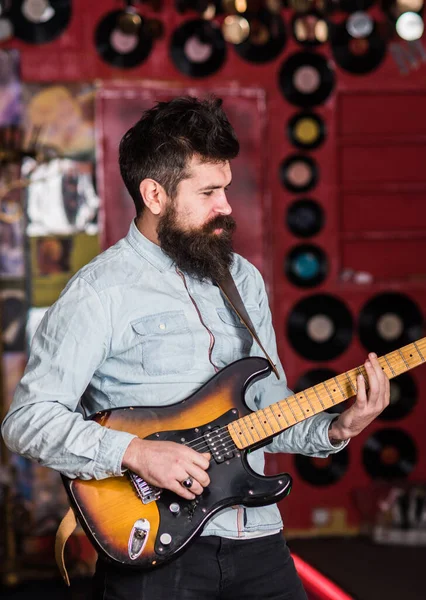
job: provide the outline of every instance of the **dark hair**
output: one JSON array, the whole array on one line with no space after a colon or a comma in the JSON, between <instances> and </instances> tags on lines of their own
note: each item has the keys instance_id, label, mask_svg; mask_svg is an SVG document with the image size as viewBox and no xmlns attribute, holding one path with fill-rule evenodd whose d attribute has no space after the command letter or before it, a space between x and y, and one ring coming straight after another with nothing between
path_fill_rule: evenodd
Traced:
<instances>
[{"instance_id":1,"label":"dark hair","mask_svg":"<svg viewBox=\"0 0 426 600\"><path fill-rule=\"evenodd\" d=\"M144 203L139 190L141 181L146 178L151 178L159 183L171 198L175 197L178 184L190 174L186 171L189 160L196 154L205 162L219 162L229 160L236 157L239 151L239 142L222 108L222 100L214 97L203 100L188 96L176 98L168 102L159 102L152 108L146 111L135 125L127 131L121 140L119 148L119 161L121 176L135 204L137 216L141 214L144 208Z\"/></svg>"}]
</instances>

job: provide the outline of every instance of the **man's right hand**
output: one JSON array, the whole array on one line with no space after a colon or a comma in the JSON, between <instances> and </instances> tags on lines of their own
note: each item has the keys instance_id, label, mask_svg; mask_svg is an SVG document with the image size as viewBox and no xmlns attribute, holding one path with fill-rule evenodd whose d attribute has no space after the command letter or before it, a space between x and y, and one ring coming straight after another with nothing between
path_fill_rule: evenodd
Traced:
<instances>
[{"instance_id":1,"label":"man's right hand","mask_svg":"<svg viewBox=\"0 0 426 600\"><path fill-rule=\"evenodd\" d=\"M191 500L202 493L204 488L210 483L210 479L206 471L210 464L210 453L200 453L187 446L173 442L144 440L139 438L134 438L130 443L124 455L122 463L123 468L127 468L139 475L148 483L157 487L167 489L186 499ZM193 478L193 483L190 489L186 489L181 482L189 477Z\"/></svg>"}]
</instances>

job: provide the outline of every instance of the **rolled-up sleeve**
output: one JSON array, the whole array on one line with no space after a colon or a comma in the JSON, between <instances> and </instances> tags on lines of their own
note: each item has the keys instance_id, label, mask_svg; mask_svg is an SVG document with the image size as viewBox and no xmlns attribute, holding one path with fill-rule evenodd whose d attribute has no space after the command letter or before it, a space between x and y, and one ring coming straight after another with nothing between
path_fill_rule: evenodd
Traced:
<instances>
[{"instance_id":1,"label":"rolled-up sleeve","mask_svg":"<svg viewBox=\"0 0 426 600\"><path fill-rule=\"evenodd\" d=\"M253 267L254 271L255 286L258 291L257 304L260 310L260 320L257 329L260 340L276 365L280 377L279 381L273 373L266 378L255 383L247 392L246 399L253 410L264 408L273 403L281 401L292 394L288 387L285 373L278 355L276 341L268 299L263 279L257 269ZM330 442L328 432L330 423L337 415L323 412L294 425L275 437L264 449L268 452L298 453L311 456L326 457L330 454L338 452L347 445L347 441L334 445ZM255 342L252 351L252 355L262 356L263 352Z\"/></svg>"},{"instance_id":2,"label":"rolled-up sleeve","mask_svg":"<svg viewBox=\"0 0 426 600\"><path fill-rule=\"evenodd\" d=\"M99 295L85 279L77 277L71 281L58 300L46 313L33 339L28 363L23 377L17 387L12 404L2 424L2 434L8 449L56 470L71 478L100 479L114 475L121 475L122 458L129 443L135 436L129 433L107 429L92 421L86 421L76 409L79 401L97 369L108 355L111 333L111 326Z\"/></svg>"}]
</instances>

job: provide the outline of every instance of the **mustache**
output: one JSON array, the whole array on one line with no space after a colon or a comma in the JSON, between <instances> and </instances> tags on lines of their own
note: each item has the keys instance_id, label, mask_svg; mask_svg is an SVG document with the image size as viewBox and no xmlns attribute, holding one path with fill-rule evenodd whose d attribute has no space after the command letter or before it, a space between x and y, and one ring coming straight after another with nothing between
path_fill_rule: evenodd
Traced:
<instances>
[{"instance_id":1,"label":"mustache","mask_svg":"<svg viewBox=\"0 0 426 600\"><path fill-rule=\"evenodd\" d=\"M212 233L217 229L222 229L228 233L233 233L236 228L236 221L232 216L228 215L218 215L202 227L202 232L207 234Z\"/></svg>"}]
</instances>

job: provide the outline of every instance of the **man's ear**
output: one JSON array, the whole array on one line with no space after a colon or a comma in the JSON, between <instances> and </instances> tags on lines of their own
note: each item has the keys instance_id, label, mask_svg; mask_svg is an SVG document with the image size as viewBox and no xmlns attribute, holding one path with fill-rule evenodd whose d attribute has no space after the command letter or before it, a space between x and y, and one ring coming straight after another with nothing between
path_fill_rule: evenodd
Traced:
<instances>
[{"instance_id":1,"label":"man's ear","mask_svg":"<svg viewBox=\"0 0 426 600\"><path fill-rule=\"evenodd\" d=\"M167 195L163 187L159 183L152 179L146 178L140 184L139 189L144 203L153 215L158 215L163 212L166 205Z\"/></svg>"}]
</instances>

